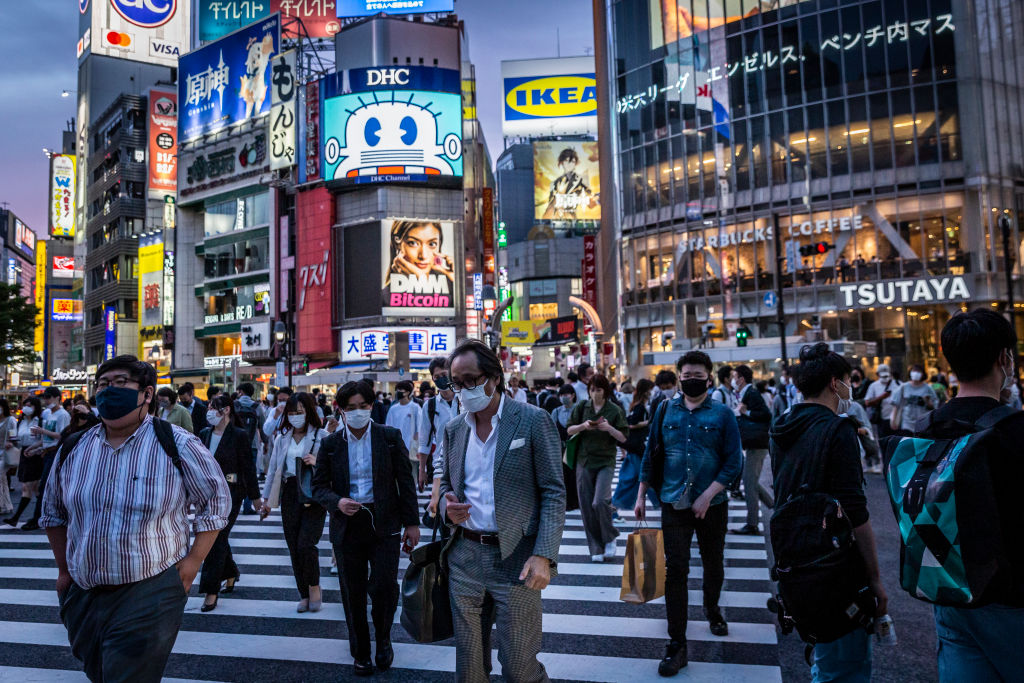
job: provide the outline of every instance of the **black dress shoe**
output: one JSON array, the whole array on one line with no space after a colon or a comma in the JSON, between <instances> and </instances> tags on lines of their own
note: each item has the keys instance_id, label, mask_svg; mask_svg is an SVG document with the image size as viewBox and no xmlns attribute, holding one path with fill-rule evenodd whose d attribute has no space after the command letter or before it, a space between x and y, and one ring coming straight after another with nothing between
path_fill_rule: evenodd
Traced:
<instances>
[{"instance_id":1,"label":"black dress shoe","mask_svg":"<svg viewBox=\"0 0 1024 683\"><path fill-rule=\"evenodd\" d=\"M740 528L732 532L741 535L752 535L754 536L761 535L761 532L757 525L745 524Z\"/></svg>"},{"instance_id":2,"label":"black dress shoe","mask_svg":"<svg viewBox=\"0 0 1024 683\"><path fill-rule=\"evenodd\" d=\"M236 584L237 584L240 579L240 575L236 575L235 577L225 580L227 585L219 592L225 594L232 593ZM227 582L231 582L228 585Z\"/></svg>"},{"instance_id":3,"label":"black dress shoe","mask_svg":"<svg viewBox=\"0 0 1024 683\"><path fill-rule=\"evenodd\" d=\"M217 606L219 600L219 596L215 596L214 602L212 604L204 603L201 608L201 612L206 613L214 610Z\"/></svg>"},{"instance_id":4,"label":"black dress shoe","mask_svg":"<svg viewBox=\"0 0 1024 683\"><path fill-rule=\"evenodd\" d=\"M21 528L22 531L33 531L41 529L36 520L30 520L24 524Z\"/></svg>"},{"instance_id":5,"label":"black dress shoe","mask_svg":"<svg viewBox=\"0 0 1024 683\"><path fill-rule=\"evenodd\" d=\"M711 633L716 636L720 637L724 637L728 635L728 626L720 611L708 615L708 617Z\"/></svg>"},{"instance_id":6,"label":"black dress shoe","mask_svg":"<svg viewBox=\"0 0 1024 683\"><path fill-rule=\"evenodd\" d=\"M394 652L390 641L378 644L377 651L375 659L377 668L381 671L387 671L392 665L394 658Z\"/></svg>"},{"instance_id":7,"label":"black dress shoe","mask_svg":"<svg viewBox=\"0 0 1024 683\"><path fill-rule=\"evenodd\" d=\"M354 665L354 673L358 676L371 676L374 672L374 667L372 663L369 659L364 660L355 660Z\"/></svg>"},{"instance_id":8,"label":"black dress shoe","mask_svg":"<svg viewBox=\"0 0 1024 683\"><path fill-rule=\"evenodd\" d=\"M658 671L660 676L665 677L675 676L681 669L687 666L687 645L685 641L682 642L673 640L666 645L665 654L659 665Z\"/></svg>"}]
</instances>

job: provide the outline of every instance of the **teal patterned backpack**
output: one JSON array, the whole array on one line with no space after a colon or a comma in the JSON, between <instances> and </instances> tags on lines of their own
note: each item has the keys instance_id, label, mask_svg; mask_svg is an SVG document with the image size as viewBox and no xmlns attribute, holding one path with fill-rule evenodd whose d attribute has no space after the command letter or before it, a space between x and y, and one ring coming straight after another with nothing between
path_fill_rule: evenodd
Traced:
<instances>
[{"instance_id":1,"label":"teal patterned backpack","mask_svg":"<svg viewBox=\"0 0 1024 683\"><path fill-rule=\"evenodd\" d=\"M900 583L903 589L916 598L939 605L965 607L977 606L982 598L1005 573L1008 562L1003 545L988 459L990 443L994 448L993 429L1002 420L1019 412L1008 406L999 406L986 413L974 423L963 423L963 435L956 438L888 437L882 443L887 489L901 535ZM931 425L928 417L917 432L928 435Z\"/></svg>"}]
</instances>

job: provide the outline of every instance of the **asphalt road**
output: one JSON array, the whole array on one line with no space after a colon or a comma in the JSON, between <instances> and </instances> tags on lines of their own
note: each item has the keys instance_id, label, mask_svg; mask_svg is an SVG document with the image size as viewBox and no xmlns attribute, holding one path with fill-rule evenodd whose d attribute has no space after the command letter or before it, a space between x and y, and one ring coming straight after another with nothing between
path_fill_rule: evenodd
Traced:
<instances>
[{"instance_id":1,"label":"asphalt road","mask_svg":"<svg viewBox=\"0 0 1024 683\"><path fill-rule=\"evenodd\" d=\"M867 474L867 496L872 525L876 538L881 573L889 601L889 612L894 621L899 642L894 648L875 644L873 648L872 681L897 681L901 683L934 682L938 679L935 651L935 633L931 605L907 595L899 586L899 535L881 474ZM795 632L785 637L779 632L779 658L784 682L809 681L810 669L804 659L804 645Z\"/></svg>"}]
</instances>

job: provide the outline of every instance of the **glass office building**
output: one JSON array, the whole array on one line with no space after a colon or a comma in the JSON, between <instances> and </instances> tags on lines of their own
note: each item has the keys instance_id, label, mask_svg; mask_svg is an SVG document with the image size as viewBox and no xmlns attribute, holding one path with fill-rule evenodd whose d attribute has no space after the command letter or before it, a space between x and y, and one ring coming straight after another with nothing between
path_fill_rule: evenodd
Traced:
<instances>
[{"instance_id":1,"label":"glass office building","mask_svg":"<svg viewBox=\"0 0 1024 683\"><path fill-rule=\"evenodd\" d=\"M883 361L941 366L938 331L952 313L975 304L999 306L1007 299L1002 223L1010 225L1010 257L1015 265L1022 247L1017 227L1024 204L1024 48L1017 39L1024 27L1024 4L1016 0L611 0L608 26L620 213L622 332L626 369L666 363L683 349L716 340L715 360L775 363L780 354L777 292L781 283L785 335L850 341L843 349L869 366ZM748 349L735 349L736 326L752 331Z\"/></svg>"}]
</instances>

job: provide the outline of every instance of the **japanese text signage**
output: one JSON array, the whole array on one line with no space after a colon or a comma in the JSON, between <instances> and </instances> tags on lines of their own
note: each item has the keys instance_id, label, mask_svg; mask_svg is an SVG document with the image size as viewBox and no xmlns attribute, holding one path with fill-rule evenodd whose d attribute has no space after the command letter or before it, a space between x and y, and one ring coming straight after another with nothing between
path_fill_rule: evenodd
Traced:
<instances>
[{"instance_id":1,"label":"japanese text signage","mask_svg":"<svg viewBox=\"0 0 1024 683\"><path fill-rule=\"evenodd\" d=\"M63 322L80 321L83 319L82 310L82 300L64 299L53 298L52 305L51 319L54 321Z\"/></svg>"},{"instance_id":2,"label":"japanese text signage","mask_svg":"<svg viewBox=\"0 0 1024 683\"><path fill-rule=\"evenodd\" d=\"M51 156L51 171L49 214L50 227L51 235L57 237L73 237L75 233L76 191L76 156L64 154Z\"/></svg>"},{"instance_id":3,"label":"japanese text signage","mask_svg":"<svg viewBox=\"0 0 1024 683\"><path fill-rule=\"evenodd\" d=\"M584 251L582 281L582 287L583 299L593 306L597 306L597 293L596 276L597 272L596 243L596 238L592 235L584 236Z\"/></svg>"},{"instance_id":4,"label":"japanese text signage","mask_svg":"<svg viewBox=\"0 0 1024 683\"><path fill-rule=\"evenodd\" d=\"M296 162L296 109L298 84L296 78L296 51L290 50L273 59L271 70L272 105L269 126L270 166L271 170L292 167Z\"/></svg>"},{"instance_id":5,"label":"japanese text signage","mask_svg":"<svg viewBox=\"0 0 1024 683\"><path fill-rule=\"evenodd\" d=\"M270 350L271 346L271 330L270 321L258 323L249 323L241 325L241 349L243 354L254 352L266 352Z\"/></svg>"},{"instance_id":6,"label":"japanese text signage","mask_svg":"<svg viewBox=\"0 0 1024 683\"><path fill-rule=\"evenodd\" d=\"M280 36L280 15L274 15L267 19L248 26L181 57L179 64L179 141L188 141L270 112L272 98L271 63L274 56L279 54Z\"/></svg>"},{"instance_id":7,"label":"japanese text signage","mask_svg":"<svg viewBox=\"0 0 1024 683\"><path fill-rule=\"evenodd\" d=\"M199 0L199 40L204 43L216 40L253 22L264 19L279 11L282 18L282 39L295 38L299 36L298 24L289 23L290 18L300 19L309 38L329 38L339 31L341 26L336 10L336 0Z\"/></svg>"},{"instance_id":8,"label":"japanese text signage","mask_svg":"<svg viewBox=\"0 0 1024 683\"><path fill-rule=\"evenodd\" d=\"M138 254L139 290L138 294L139 306L139 328L148 328L162 326L163 322L161 307L164 297L162 291L164 276L163 242L151 237L140 239Z\"/></svg>"},{"instance_id":9,"label":"japanese text signage","mask_svg":"<svg viewBox=\"0 0 1024 683\"><path fill-rule=\"evenodd\" d=\"M158 198L174 194L177 188L177 95L174 91L154 90L149 92L149 136L148 141L149 169L148 192L153 197Z\"/></svg>"},{"instance_id":10,"label":"japanese text signage","mask_svg":"<svg viewBox=\"0 0 1024 683\"><path fill-rule=\"evenodd\" d=\"M117 356L117 315L115 306L106 306L104 309L104 360L110 360Z\"/></svg>"},{"instance_id":11,"label":"japanese text signage","mask_svg":"<svg viewBox=\"0 0 1024 683\"><path fill-rule=\"evenodd\" d=\"M409 355L412 360L428 360L437 356L447 356L455 347L455 327L427 327L419 328L381 327L375 328L346 329L341 332L342 349L342 362L354 362L387 358L389 349L388 334L394 332L409 332Z\"/></svg>"},{"instance_id":12,"label":"japanese text signage","mask_svg":"<svg viewBox=\"0 0 1024 683\"><path fill-rule=\"evenodd\" d=\"M502 126L504 135L528 137L581 134L597 134L597 95L594 57L571 57L564 58L506 61L502 63L504 101Z\"/></svg>"},{"instance_id":13,"label":"japanese text signage","mask_svg":"<svg viewBox=\"0 0 1024 683\"><path fill-rule=\"evenodd\" d=\"M483 274L478 272L473 274L473 309L475 310L482 311L484 307L483 294Z\"/></svg>"},{"instance_id":14,"label":"japanese text signage","mask_svg":"<svg viewBox=\"0 0 1024 683\"><path fill-rule=\"evenodd\" d=\"M495 246L494 221L493 188L487 187L482 189L481 216L484 262L484 270L486 283L493 286L495 282L495 263L494 252Z\"/></svg>"},{"instance_id":15,"label":"japanese text signage","mask_svg":"<svg viewBox=\"0 0 1024 683\"><path fill-rule=\"evenodd\" d=\"M46 278L46 257L47 253L46 242L44 241L39 244L35 257L35 279L34 302L36 307L34 343L34 349L37 353L45 354L46 341L45 336L46 294L45 290Z\"/></svg>"},{"instance_id":16,"label":"japanese text signage","mask_svg":"<svg viewBox=\"0 0 1024 683\"><path fill-rule=\"evenodd\" d=\"M52 261L52 271L54 277L70 278L74 277L75 264L75 260L73 256L53 256Z\"/></svg>"},{"instance_id":17,"label":"japanese text signage","mask_svg":"<svg viewBox=\"0 0 1024 683\"><path fill-rule=\"evenodd\" d=\"M369 16L380 13L395 14L428 13L447 13L454 10L454 0L337 0L337 17L354 17Z\"/></svg>"}]
</instances>

